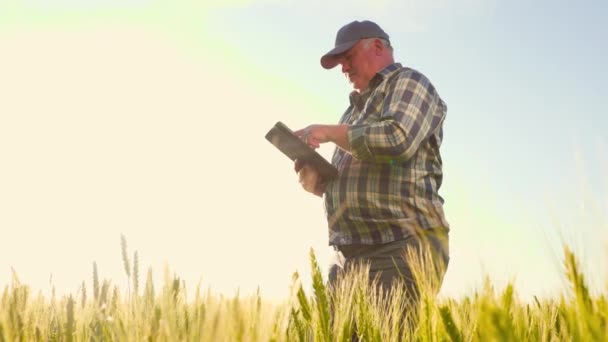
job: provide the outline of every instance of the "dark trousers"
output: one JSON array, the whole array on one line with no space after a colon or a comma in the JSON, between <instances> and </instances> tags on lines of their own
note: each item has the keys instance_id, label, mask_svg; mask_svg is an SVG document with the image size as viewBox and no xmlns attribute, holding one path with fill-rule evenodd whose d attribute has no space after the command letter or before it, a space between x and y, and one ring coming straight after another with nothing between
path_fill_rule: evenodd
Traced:
<instances>
[{"instance_id":1,"label":"dark trousers","mask_svg":"<svg viewBox=\"0 0 608 342\"><path fill-rule=\"evenodd\" d=\"M377 279L377 289L382 288L384 294L390 293L394 284L401 284L405 286L405 294L410 303L411 310L415 311L418 303L421 284L416 283L412 262L405 259L406 254L427 256L425 267L430 268L426 270L434 280L434 291L438 291L446 271L449 260L449 235L447 230L442 228L420 230L405 239L384 244L370 245L359 244L355 245L334 246L335 253L334 262L330 265L328 279L330 289L335 285L338 278L350 269L365 264L369 266L369 280L371 285L372 280ZM410 312L407 316L414 319L409 324L416 324L416 312ZM401 283L395 283L396 279L401 279Z\"/></svg>"}]
</instances>

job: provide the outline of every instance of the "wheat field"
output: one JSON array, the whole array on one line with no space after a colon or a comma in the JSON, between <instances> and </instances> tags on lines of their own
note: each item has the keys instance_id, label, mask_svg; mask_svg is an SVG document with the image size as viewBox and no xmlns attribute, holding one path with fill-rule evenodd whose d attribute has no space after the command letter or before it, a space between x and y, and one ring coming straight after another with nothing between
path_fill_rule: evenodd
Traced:
<instances>
[{"instance_id":1,"label":"wheat field","mask_svg":"<svg viewBox=\"0 0 608 342\"><path fill-rule=\"evenodd\" d=\"M150 269L141 287L137 252L129 259L125 237L122 237L122 257L126 274L130 280L125 294L109 280L99 280L97 266L93 263L92 285L83 282L79 293L57 298L54 294L47 298L40 294L35 296L27 285L20 282L14 272L12 282L4 287L0 301L0 341L346 341L489 341L608 341L608 302L605 295L591 296L578 260L568 247L564 247L563 268L569 282L569 291L555 298L539 300L536 296L532 303L521 302L512 284L498 292L487 277L482 289L462 299L436 298L438 283L425 271L428 267L420 257L415 275L421 285L419 300L413 305L399 290L385 296L367 281L367 270L364 266L349 273L331 289L327 287L313 251L310 252L313 291L306 293L297 274L294 274L291 295L279 304L266 301L259 294L243 297L236 295L230 298L197 288L193 296L187 293L184 281L175 276L166 276L161 288L155 289Z\"/></svg>"}]
</instances>

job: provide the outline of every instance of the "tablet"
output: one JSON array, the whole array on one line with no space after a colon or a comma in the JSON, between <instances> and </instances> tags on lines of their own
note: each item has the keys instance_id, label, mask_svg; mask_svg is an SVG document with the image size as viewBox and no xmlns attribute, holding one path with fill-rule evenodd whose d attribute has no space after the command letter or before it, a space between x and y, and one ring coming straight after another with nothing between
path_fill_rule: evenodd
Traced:
<instances>
[{"instance_id":1,"label":"tablet","mask_svg":"<svg viewBox=\"0 0 608 342\"><path fill-rule=\"evenodd\" d=\"M269 130L265 137L271 143L292 160L300 159L310 164L318 171L320 176L325 180L330 180L338 176L338 170L333 166L318 153L299 138L294 132L281 122L279 121Z\"/></svg>"}]
</instances>

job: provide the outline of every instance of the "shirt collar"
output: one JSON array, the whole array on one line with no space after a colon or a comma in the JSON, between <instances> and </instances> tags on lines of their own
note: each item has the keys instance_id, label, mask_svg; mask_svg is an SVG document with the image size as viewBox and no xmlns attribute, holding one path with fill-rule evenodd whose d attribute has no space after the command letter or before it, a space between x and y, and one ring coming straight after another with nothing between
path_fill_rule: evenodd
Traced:
<instances>
[{"instance_id":1,"label":"shirt collar","mask_svg":"<svg viewBox=\"0 0 608 342\"><path fill-rule=\"evenodd\" d=\"M381 70L374 76L370 82L370 86L367 88L374 88L378 86L383 80L391 75L396 71L402 68L402 65L399 63L392 63Z\"/></svg>"},{"instance_id":2,"label":"shirt collar","mask_svg":"<svg viewBox=\"0 0 608 342\"><path fill-rule=\"evenodd\" d=\"M361 93L354 91L351 92L349 97L351 105L355 105L360 111L367 99L373 90L386 78L402 67L401 63L392 63L384 68L378 72L374 76L370 81L368 87Z\"/></svg>"}]
</instances>

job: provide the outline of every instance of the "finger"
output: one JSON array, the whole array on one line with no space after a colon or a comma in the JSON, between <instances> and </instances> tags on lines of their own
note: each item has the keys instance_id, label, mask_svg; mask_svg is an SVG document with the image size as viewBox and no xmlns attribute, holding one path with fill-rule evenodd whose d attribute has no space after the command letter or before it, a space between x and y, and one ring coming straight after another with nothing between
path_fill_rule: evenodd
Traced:
<instances>
[{"instance_id":1,"label":"finger","mask_svg":"<svg viewBox=\"0 0 608 342\"><path fill-rule=\"evenodd\" d=\"M306 191L310 192L314 192L317 182L317 177L316 172L308 166L305 166L300 173L300 183ZM312 172L310 171L313 170Z\"/></svg>"},{"instance_id":2,"label":"finger","mask_svg":"<svg viewBox=\"0 0 608 342\"><path fill-rule=\"evenodd\" d=\"M303 168L298 174L298 181L301 186L306 190L308 191L309 187L309 179L310 175L307 173L305 168Z\"/></svg>"},{"instance_id":3,"label":"finger","mask_svg":"<svg viewBox=\"0 0 608 342\"><path fill-rule=\"evenodd\" d=\"M305 128L297 131L296 135L304 142L307 144L311 134L311 126L309 126Z\"/></svg>"},{"instance_id":4,"label":"finger","mask_svg":"<svg viewBox=\"0 0 608 342\"><path fill-rule=\"evenodd\" d=\"M307 143L311 148L316 149L320 147L320 140L316 138L309 138L307 142Z\"/></svg>"},{"instance_id":5,"label":"finger","mask_svg":"<svg viewBox=\"0 0 608 342\"><path fill-rule=\"evenodd\" d=\"M297 173L300 181L301 182L308 178L310 174L310 169L308 165L304 164Z\"/></svg>"},{"instance_id":6,"label":"finger","mask_svg":"<svg viewBox=\"0 0 608 342\"><path fill-rule=\"evenodd\" d=\"M295 135L305 142L309 132L307 128L306 128L294 132Z\"/></svg>"},{"instance_id":7,"label":"finger","mask_svg":"<svg viewBox=\"0 0 608 342\"><path fill-rule=\"evenodd\" d=\"M294 171L297 173L304 167L305 163L304 161L300 159L296 159L294 165Z\"/></svg>"}]
</instances>

